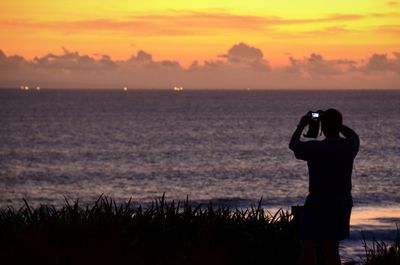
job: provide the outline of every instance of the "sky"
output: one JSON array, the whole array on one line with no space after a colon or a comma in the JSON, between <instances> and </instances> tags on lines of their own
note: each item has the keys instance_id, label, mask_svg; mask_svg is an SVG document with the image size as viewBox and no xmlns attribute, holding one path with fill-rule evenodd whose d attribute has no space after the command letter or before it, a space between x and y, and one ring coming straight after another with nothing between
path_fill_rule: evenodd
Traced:
<instances>
[{"instance_id":1,"label":"sky","mask_svg":"<svg viewBox=\"0 0 400 265\"><path fill-rule=\"evenodd\" d=\"M236 89L311 88L400 88L400 0L357 0L349 1L285 0L275 1L255 0L239 1L213 0L191 1L171 0L167 1L155 0L84 0L1 0L0 8L0 87L12 87L22 85L71 88L85 87L118 88L126 86L134 88L168 88L178 85L190 88L231 88Z\"/></svg>"}]
</instances>

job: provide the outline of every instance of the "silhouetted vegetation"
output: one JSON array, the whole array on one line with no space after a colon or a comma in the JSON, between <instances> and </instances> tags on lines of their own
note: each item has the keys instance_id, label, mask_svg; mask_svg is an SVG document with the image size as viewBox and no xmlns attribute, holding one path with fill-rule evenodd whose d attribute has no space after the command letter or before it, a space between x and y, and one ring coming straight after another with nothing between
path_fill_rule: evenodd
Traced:
<instances>
[{"instance_id":1,"label":"silhouetted vegetation","mask_svg":"<svg viewBox=\"0 0 400 265\"><path fill-rule=\"evenodd\" d=\"M397 234L393 244L388 244L384 242L375 240L368 245L364 237L364 246L366 254L365 261L365 265L400 265L400 232L397 228Z\"/></svg>"},{"instance_id":2,"label":"silhouetted vegetation","mask_svg":"<svg viewBox=\"0 0 400 265\"><path fill-rule=\"evenodd\" d=\"M298 264L301 249L297 229L298 221L290 213L280 210L274 214L267 212L259 205L245 210L231 209L227 207L209 205L195 205L188 201L182 202L167 202L164 196L147 207L136 206L130 201L120 204L107 197L101 196L93 205L85 206L76 201L72 205L66 200L65 205L59 208L44 205L34 209L24 200L25 205L17 210L11 207L0 210L0 264L53 264L150 264L172 264L176 265L185 264L203 265L224 264ZM365 265L384 265L400 264L400 236L398 235L393 247L376 241L370 247L365 243L366 254Z\"/></svg>"},{"instance_id":3,"label":"silhouetted vegetation","mask_svg":"<svg viewBox=\"0 0 400 265\"><path fill-rule=\"evenodd\" d=\"M63 207L41 206L33 210L25 200L25 206L18 210L8 208L0 211L0 264L7 264L208 264L296 264L300 253L299 240L290 214L281 210L272 215L259 206L244 210L232 210L226 207L215 207L211 204L194 206L188 200L182 203L168 202L163 197L148 207L134 207L130 201L120 204L106 197L101 197L91 206L81 206L78 201L72 204L67 201Z\"/></svg>"}]
</instances>

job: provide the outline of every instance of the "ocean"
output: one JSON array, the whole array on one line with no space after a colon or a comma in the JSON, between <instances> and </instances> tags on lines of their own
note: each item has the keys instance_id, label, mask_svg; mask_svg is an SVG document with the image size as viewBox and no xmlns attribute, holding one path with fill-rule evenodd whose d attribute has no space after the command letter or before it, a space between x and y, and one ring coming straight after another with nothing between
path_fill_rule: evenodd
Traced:
<instances>
[{"instance_id":1,"label":"ocean","mask_svg":"<svg viewBox=\"0 0 400 265\"><path fill-rule=\"evenodd\" d=\"M245 208L257 204L261 197L263 206L272 211L304 203L308 185L307 165L304 161L297 160L288 148L288 142L301 116L310 110L336 108L342 112L345 124L352 128L359 134L361 141L360 151L354 163L353 178L354 207L351 238L344 243L343 255L353 257L361 255L361 230L366 231L378 239L389 240L395 236L396 225L400 223L400 91L228 91L94 90L34 90L0 89L0 207L12 206L17 208L23 205L22 198L27 199L32 205L47 204L62 205L65 197L73 201L78 198L83 202L94 202L102 193L118 201L125 201L132 197L133 202L145 204L164 195L170 200L184 200L187 196L192 202L221 204L236 208Z\"/></svg>"}]
</instances>

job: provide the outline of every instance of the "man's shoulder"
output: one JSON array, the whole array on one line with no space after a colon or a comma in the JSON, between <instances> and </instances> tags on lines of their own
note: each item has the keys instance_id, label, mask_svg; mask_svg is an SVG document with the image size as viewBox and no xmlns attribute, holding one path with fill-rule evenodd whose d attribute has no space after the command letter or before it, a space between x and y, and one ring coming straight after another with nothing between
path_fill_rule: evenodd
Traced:
<instances>
[{"instance_id":1,"label":"man's shoulder","mask_svg":"<svg viewBox=\"0 0 400 265\"><path fill-rule=\"evenodd\" d=\"M343 138L342 137L342 141L348 144L353 146L357 146L358 147L360 140L359 141L359 136L355 134L355 135L349 137Z\"/></svg>"},{"instance_id":2,"label":"man's shoulder","mask_svg":"<svg viewBox=\"0 0 400 265\"><path fill-rule=\"evenodd\" d=\"M359 139L357 135L353 136L344 138L340 137L340 138L333 140L326 139L324 140L324 144L321 148L321 149L330 150L335 150L338 152L348 152L351 150L352 153L354 153L354 157L357 153L359 148Z\"/></svg>"}]
</instances>

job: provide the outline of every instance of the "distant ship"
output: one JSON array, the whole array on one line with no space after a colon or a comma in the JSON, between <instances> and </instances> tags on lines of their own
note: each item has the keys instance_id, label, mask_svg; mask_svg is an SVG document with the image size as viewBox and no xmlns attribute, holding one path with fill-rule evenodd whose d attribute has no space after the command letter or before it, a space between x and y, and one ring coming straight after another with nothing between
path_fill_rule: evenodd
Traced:
<instances>
[{"instance_id":1,"label":"distant ship","mask_svg":"<svg viewBox=\"0 0 400 265\"><path fill-rule=\"evenodd\" d=\"M29 86L21 85L20 88L20 90L26 91L30 90L30 87ZM42 88L39 86L37 86L34 88L38 91Z\"/></svg>"},{"instance_id":2,"label":"distant ship","mask_svg":"<svg viewBox=\"0 0 400 265\"><path fill-rule=\"evenodd\" d=\"M182 91L183 89L183 87L181 86L175 86L174 89L174 91Z\"/></svg>"}]
</instances>

